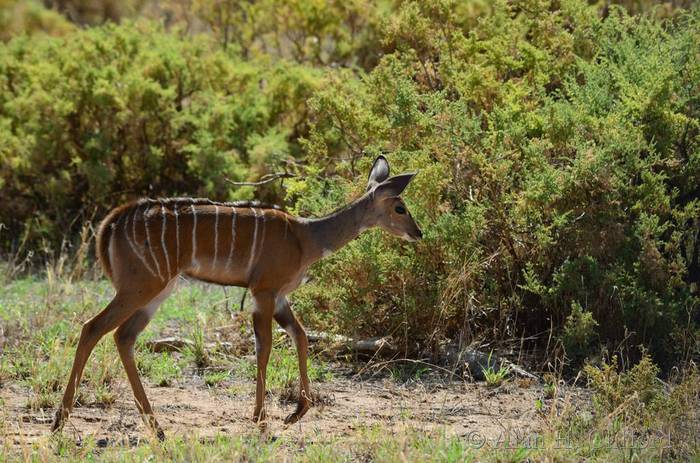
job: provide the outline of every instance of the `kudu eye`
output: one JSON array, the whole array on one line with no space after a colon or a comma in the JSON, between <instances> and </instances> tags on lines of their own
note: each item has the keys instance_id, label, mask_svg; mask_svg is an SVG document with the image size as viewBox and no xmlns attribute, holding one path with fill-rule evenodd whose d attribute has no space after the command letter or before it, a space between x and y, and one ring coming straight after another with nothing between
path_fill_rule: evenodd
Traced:
<instances>
[{"instance_id":1,"label":"kudu eye","mask_svg":"<svg viewBox=\"0 0 700 463\"><path fill-rule=\"evenodd\" d=\"M402 206L396 206L395 208L395 212L399 214L404 214L406 213L406 209Z\"/></svg>"}]
</instances>

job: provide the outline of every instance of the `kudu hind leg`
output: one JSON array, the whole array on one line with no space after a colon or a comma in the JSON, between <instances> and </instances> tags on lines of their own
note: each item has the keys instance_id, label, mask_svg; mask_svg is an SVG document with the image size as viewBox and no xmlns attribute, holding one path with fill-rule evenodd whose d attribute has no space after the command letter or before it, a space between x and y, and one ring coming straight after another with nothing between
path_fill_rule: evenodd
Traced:
<instances>
[{"instance_id":1,"label":"kudu hind leg","mask_svg":"<svg viewBox=\"0 0 700 463\"><path fill-rule=\"evenodd\" d=\"M149 323L151 316L146 310L143 309L138 311L115 331L114 336L115 342L123 365L133 392L137 407L146 425L154 431L160 440L164 440L164 434L157 421L147 397L139 376L134 357L134 345L137 337Z\"/></svg>"},{"instance_id":2,"label":"kudu hind leg","mask_svg":"<svg viewBox=\"0 0 700 463\"><path fill-rule=\"evenodd\" d=\"M60 430L72 410L78 385L80 383L85 365L92 351L99 340L106 334L120 325L142 306L143 295L135 295L130 293L118 292L105 309L83 325L72 367L61 404L58 409L52 426L52 431Z\"/></svg>"},{"instance_id":3,"label":"kudu hind leg","mask_svg":"<svg viewBox=\"0 0 700 463\"><path fill-rule=\"evenodd\" d=\"M165 436L155 417L139 376L134 357L134 347L137 337L146 327L160 305L170 294L174 286L174 279L164 290L145 307L137 311L115 331L114 338L119 354L133 392L137 407L144 421L155 433L160 440L164 440Z\"/></svg>"},{"instance_id":4,"label":"kudu hind leg","mask_svg":"<svg viewBox=\"0 0 700 463\"><path fill-rule=\"evenodd\" d=\"M288 334L295 344L297 352L300 377L300 381L299 396L296 411L285 418L285 424L289 424L294 423L301 419L311 406L310 383L307 370L308 346L308 339L305 330L294 314L286 298L280 298L277 302L277 306L273 316L277 322Z\"/></svg>"}]
</instances>

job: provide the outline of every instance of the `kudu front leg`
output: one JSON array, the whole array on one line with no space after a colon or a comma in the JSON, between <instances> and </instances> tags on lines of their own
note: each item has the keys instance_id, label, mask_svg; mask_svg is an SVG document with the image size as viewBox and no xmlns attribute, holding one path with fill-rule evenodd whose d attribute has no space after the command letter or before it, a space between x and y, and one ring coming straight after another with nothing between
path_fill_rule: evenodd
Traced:
<instances>
[{"instance_id":1,"label":"kudu front leg","mask_svg":"<svg viewBox=\"0 0 700 463\"><path fill-rule=\"evenodd\" d=\"M266 371L272 347L272 320L275 304L275 299L274 295L267 293L258 293L253 295L255 306L253 313L253 319L257 367L256 390L256 400L253 418L258 423L264 421L266 417L264 405L266 390Z\"/></svg>"},{"instance_id":2,"label":"kudu front leg","mask_svg":"<svg viewBox=\"0 0 700 463\"><path fill-rule=\"evenodd\" d=\"M308 376L307 368L308 348L308 339L303 327L292 311L287 299L283 297L278 299L274 315L275 320L288 334L295 344L297 352L300 377L299 396L296 410L285 418L285 424L289 424L294 423L301 419L311 406L310 382Z\"/></svg>"}]
</instances>

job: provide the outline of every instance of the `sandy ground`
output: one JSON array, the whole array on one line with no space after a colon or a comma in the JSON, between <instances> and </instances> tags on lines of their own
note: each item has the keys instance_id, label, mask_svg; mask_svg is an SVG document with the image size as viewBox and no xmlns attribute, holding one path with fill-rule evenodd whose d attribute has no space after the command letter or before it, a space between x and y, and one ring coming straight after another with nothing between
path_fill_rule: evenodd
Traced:
<instances>
[{"instance_id":1,"label":"sandy ground","mask_svg":"<svg viewBox=\"0 0 700 463\"><path fill-rule=\"evenodd\" d=\"M380 425L390 433L407 427L421 430L443 428L451 435L466 436L476 433L486 439L497 439L507 433L537 431L542 423L535 409L535 400L543 394L540 385L509 383L496 389L487 388L483 383L435 382L400 385L389 379L359 379L349 375L314 385L324 403L313 407L299 423L286 427L281 420L294 409L294 403L283 403L278 396L270 395L267 402L268 432L277 437L290 436L312 439L316 436L344 438L353 434L359 427ZM205 439L220 434L248 433L254 426L251 419L254 396L252 383L232 383L211 388L195 380L173 387L147 387L147 392L160 423L169 437L194 433ZM87 405L76 407L63 432L79 441L93 435L100 445L119 445L128 441L133 443L148 435L132 401L128 384L120 384L118 401L109 407ZM0 389L0 397L4 400L5 438L19 447L28 444L48 435L53 412L32 411L27 408L28 391L19 385L10 384Z\"/></svg>"}]
</instances>

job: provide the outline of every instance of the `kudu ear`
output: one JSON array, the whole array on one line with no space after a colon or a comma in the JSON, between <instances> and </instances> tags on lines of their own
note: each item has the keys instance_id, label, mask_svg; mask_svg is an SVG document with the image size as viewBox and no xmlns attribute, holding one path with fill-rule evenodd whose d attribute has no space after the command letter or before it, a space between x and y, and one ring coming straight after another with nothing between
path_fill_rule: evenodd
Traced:
<instances>
[{"instance_id":1,"label":"kudu ear","mask_svg":"<svg viewBox=\"0 0 700 463\"><path fill-rule=\"evenodd\" d=\"M411 173L406 173L394 176L388 179L376 187L375 194L384 197L396 197L400 195L408 185L417 172L413 172Z\"/></svg>"},{"instance_id":2,"label":"kudu ear","mask_svg":"<svg viewBox=\"0 0 700 463\"><path fill-rule=\"evenodd\" d=\"M388 162L385 157L380 155L374 162L369 175L368 181L367 190L369 190L373 187L385 181L389 176L390 171Z\"/></svg>"}]
</instances>

